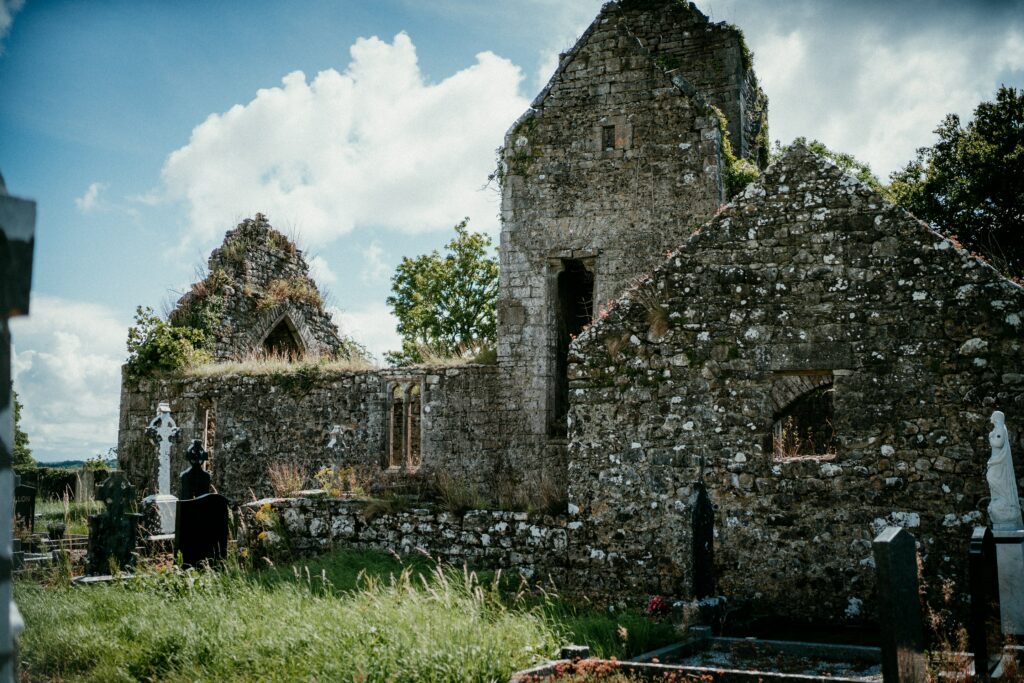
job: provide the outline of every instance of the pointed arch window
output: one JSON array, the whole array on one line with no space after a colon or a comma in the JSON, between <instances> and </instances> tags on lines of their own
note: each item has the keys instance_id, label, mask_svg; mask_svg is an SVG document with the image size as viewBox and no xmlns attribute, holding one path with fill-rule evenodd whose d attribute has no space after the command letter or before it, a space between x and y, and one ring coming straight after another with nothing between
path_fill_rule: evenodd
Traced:
<instances>
[{"instance_id":1,"label":"pointed arch window","mask_svg":"<svg viewBox=\"0 0 1024 683\"><path fill-rule=\"evenodd\" d=\"M268 356L280 357L290 360L301 358L304 354L304 347L294 322L286 314L271 330L264 339L262 345L263 352Z\"/></svg>"}]
</instances>

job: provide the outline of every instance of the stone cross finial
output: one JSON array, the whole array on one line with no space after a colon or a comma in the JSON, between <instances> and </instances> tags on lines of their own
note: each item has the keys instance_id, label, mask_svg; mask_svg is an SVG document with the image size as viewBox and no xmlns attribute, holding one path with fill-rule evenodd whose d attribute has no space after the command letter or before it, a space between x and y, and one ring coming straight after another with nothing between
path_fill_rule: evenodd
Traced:
<instances>
[{"instance_id":1,"label":"stone cross finial","mask_svg":"<svg viewBox=\"0 0 1024 683\"><path fill-rule=\"evenodd\" d=\"M1006 427L1004 413L996 410L991 417L993 428L989 435L989 441L991 448L991 456L987 463L986 478L990 488L991 498L988 509L993 531L1006 531L1024 528L1017 488L1017 482L1012 460L1008 431Z\"/></svg>"},{"instance_id":2,"label":"stone cross finial","mask_svg":"<svg viewBox=\"0 0 1024 683\"><path fill-rule=\"evenodd\" d=\"M176 440L180 430L171 416L169 403L161 401L158 405L157 414L147 427L146 433L158 447L158 493L164 495L170 495L170 455L171 443Z\"/></svg>"}]
</instances>

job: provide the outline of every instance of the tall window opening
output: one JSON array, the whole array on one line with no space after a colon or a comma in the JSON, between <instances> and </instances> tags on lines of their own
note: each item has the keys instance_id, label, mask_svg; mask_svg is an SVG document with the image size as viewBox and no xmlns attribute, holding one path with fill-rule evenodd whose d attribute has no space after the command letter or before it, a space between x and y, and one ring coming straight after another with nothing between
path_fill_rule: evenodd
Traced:
<instances>
[{"instance_id":1,"label":"tall window opening","mask_svg":"<svg viewBox=\"0 0 1024 683\"><path fill-rule=\"evenodd\" d=\"M387 465L390 469L400 469L415 470L421 465L421 437L422 411L421 388L419 384L400 383L393 388L390 395L388 452Z\"/></svg>"},{"instance_id":2,"label":"tall window opening","mask_svg":"<svg viewBox=\"0 0 1024 683\"><path fill-rule=\"evenodd\" d=\"M602 149L605 151L613 151L615 148L616 130L614 125L602 126Z\"/></svg>"},{"instance_id":3,"label":"tall window opening","mask_svg":"<svg viewBox=\"0 0 1024 683\"><path fill-rule=\"evenodd\" d=\"M556 320L557 332L554 409L549 430L551 436L558 438L564 437L567 431L566 418L569 406L568 365L568 350L571 342L593 318L593 305L594 275L579 259L564 259L562 263L562 269L557 278Z\"/></svg>"},{"instance_id":4,"label":"tall window opening","mask_svg":"<svg viewBox=\"0 0 1024 683\"><path fill-rule=\"evenodd\" d=\"M269 356L283 357L292 360L299 358L303 355L302 344L294 325L286 315L271 331L263 341L263 351Z\"/></svg>"},{"instance_id":5,"label":"tall window opening","mask_svg":"<svg viewBox=\"0 0 1024 683\"><path fill-rule=\"evenodd\" d=\"M834 425L834 390L832 374L817 375L788 378L776 384L783 385L773 392L776 399L776 409L773 430L774 451L776 459L831 456L835 454L836 436ZM787 396L791 397L782 406L779 399Z\"/></svg>"}]
</instances>

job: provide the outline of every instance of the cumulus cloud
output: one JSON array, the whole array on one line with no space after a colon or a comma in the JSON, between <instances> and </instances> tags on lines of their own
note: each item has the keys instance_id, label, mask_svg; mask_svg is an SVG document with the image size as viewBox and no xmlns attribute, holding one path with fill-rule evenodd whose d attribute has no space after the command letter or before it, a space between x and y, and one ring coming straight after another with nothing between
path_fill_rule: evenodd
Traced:
<instances>
[{"instance_id":1,"label":"cumulus cloud","mask_svg":"<svg viewBox=\"0 0 1024 683\"><path fill-rule=\"evenodd\" d=\"M4 51L3 40L9 33L15 16L21 9L24 5L24 0L0 0L0 55Z\"/></svg>"},{"instance_id":2,"label":"cumulus cloud","mask_svg":"<svg viewBox=\"0 0 1024 683\"><path fill-rule=\"evenodd\" d=\"M84 459L116 445L120 394L120 366L126 355L124 345L128 325L104 306L34 293L30 317L12 319L12 330L15 386L24 404L23 425L30 438L30 444L38 460Z\"/></svg>"},{"instance_id":3,"label":"cumulus cloud","mask_svg":"<svg viewBox=\"0 0 1024 683\"><path fill-rule=\"evenodd\" d=\"M337 275L330 267L326 260L322 256L318 255L308 261L310 275L318 285L330 285L336 283L338 279Z\"/></svg>"},{"instance_id":4,"label":"cumulus cloud","mask_svg":"<svg viewBox=\"0 0 1024 683\"><path fill-rule=\"evenodd\" d=\"M311 244L324 244L358 226L391 228L408 232L446 229L467 214L494 232L497 228L498 198L494 192L481 190L494 166L494 151L508 125L528 106L518 89L523 74L516 65L487 51L476 55L476 63L436 83L426 82L418 67L416 50L409 36L400 32L390 44L378 38L360 39L350 48L351 62L343 73L329 68L310 80L299 70L284 77L281 86L259 90L253 101L210 116L193 130L188 144L169 155L162 172L165 197L187 203L190 238L209 242L234 223L235 216L264 212L273 221L293 224Z\"/></svg>"},{"instance_id":5,"label":"cumulus cloud","mask_svg":"<svg viewBox=\"0 0 1024 683\"><path fill-rule=\"evenodd\" d=\"M362 255L364 260L361 272L361 277L365 284L377 284L386 282L391 273L391 269L385 259L385 252L379 241L373 241L367 248L362 251Z\"/></svg>"},{"instance_id":6,"label":"cumulus cloud","mask_svg":"<svg viewBox=\"0 0 1024 683\"><path fill-rule=\"evenodd\" d=\"M739 25L754 53L754 66L769 97L770 136L787 143L799 135L819 139L831 147L852 154L869 163L882 179L914 157L916 148L934 143L933 131L948 112L968 119L979 102L992 99L1000 83L1020 84L1024 65L1024 19L1015 3L993 1L968 3L945 0L910 0L896 4L874 0L852 3L836 0L795 0L786 3L760 0L707 0L697 3L716 21L725 20Z\"/></svg>"},{"instance_id":7,"label":"cumulus cloud","mask_svg":"<svg viewBox=\"0 0 1024 683\"><path fill-rule=\"evenodd\" d=\"M378 362L382 360L385 352L398 350L401 346L401 338L397 331L397 320L392 314L389 308L383 304L372 304L360 310L344 311L337 308L329 309L335 322L343 333L350 336L363 345L373 354Z\"/></svg>"},{"instance_id":8,"label":"cumulus cloud","mask_svg":"<svg viewBox=\"0 0 1024 683\"><path fill-rule=\"evenodd\" d=\"M89 213L93 211L98 207L100 199L98 195L107 187L105 183L95 182L90 184L83 196L76 198L75 203L78 209L83 213Z\"/></svg>"}]
</instances>

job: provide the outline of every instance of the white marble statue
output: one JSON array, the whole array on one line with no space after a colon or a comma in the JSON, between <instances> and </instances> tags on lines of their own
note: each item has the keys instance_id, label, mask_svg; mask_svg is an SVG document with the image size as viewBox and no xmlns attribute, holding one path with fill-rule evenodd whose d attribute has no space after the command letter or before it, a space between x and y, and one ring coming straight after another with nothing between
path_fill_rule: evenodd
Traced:
<instances>
[{"instance_id":1,"label":"white marble statue","mask_svg":"<svg viewBox=\"0 0 1024 683\"><path fill-rule=\"evenodd\" d=\"M1001 411L995 411L991 417L993 428L989 435L989 440L992 451L988 461L986 478L990 488L991 497L988 511L993 530L1000 531L1020 529L1024 527L1017 488L1017 482L1011 455L1010 443L1004 415Z\"/></svg>"}]
</instances>

